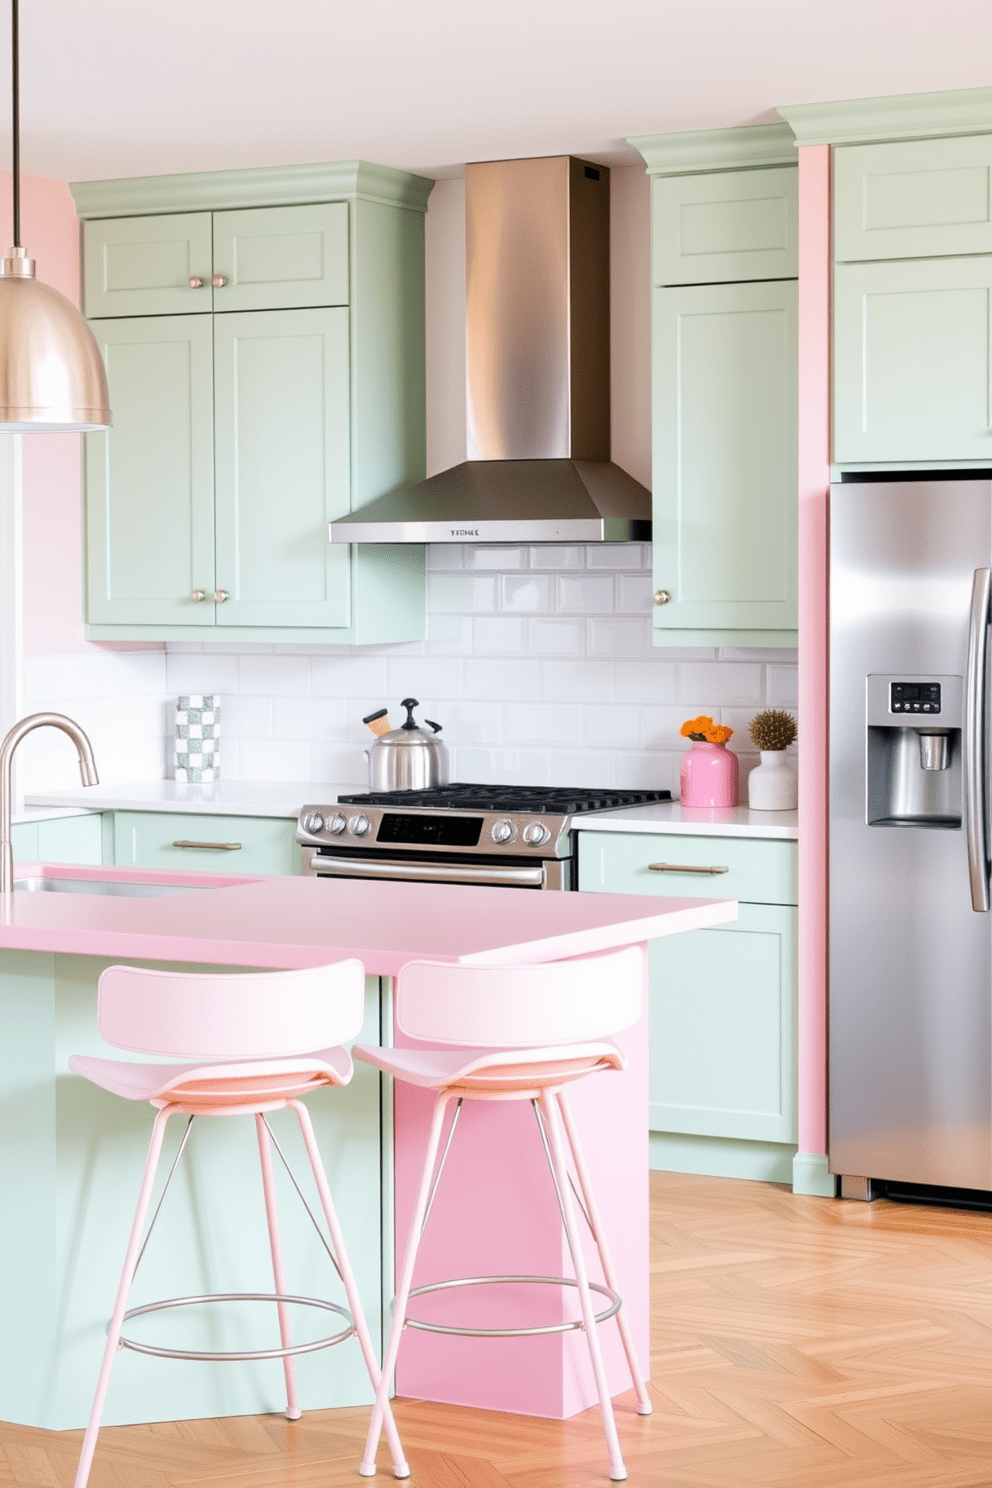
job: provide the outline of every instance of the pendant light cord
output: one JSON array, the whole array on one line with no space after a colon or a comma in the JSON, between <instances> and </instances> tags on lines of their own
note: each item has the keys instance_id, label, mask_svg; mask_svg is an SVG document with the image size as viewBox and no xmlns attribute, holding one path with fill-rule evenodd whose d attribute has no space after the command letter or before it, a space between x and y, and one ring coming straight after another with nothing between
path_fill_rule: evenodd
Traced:
<instances>
[{"instance_id":1,"label":"pendant light cord","mask_svg":"<svg viewBox=\"0 0 992 1488\"><path fill-rule=\"evenodd\" d=\"M18 0L11 0L12 76L12 180L13 202L13 247L21 247L20 218L20 139L19 116L19 67Z\"/></svg>"}]
</instances>

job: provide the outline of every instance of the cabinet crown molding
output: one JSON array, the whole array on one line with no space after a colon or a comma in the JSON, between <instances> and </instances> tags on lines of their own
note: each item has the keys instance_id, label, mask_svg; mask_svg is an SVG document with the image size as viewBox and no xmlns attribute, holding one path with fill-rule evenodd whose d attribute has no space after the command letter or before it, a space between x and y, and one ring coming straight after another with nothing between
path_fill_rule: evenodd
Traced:
<instances>
[{"instance_id":1,"label":"cabinet crown molding","mask_svg":"<svg viewBox=\"0 0 992 1488\"><path fill-rule=\"evenodd\" d=\"M316 203L352 197L425 213L434 180L370 162L353 161L254 168L69 183L80 220L162 214L194 210L218 210Z\"/></svg>"},{"instance_id":2,"label":"cabinet crown molding","mask_svg":"<svg viewBox=\"0 0 992 1488\"><path fill-rule=\"evenodd\" d=\"M793 130L797 145L867 143L877 141L918 139L941 136L992 132L992 87L977 88L783 106L776 110Z\"/></svg>"},{"instance_id":3,"label":"cabinet crown molding","mask_svg":"<svg viewBox=\"0 0 992 1488\"><path fill-rule=\"evenodd\" d=\"M796 163L795 140L790 126L784 123L628 137L628 143L638 150L645 160L649 175L673 175L689 173L722 171Z\"/></svg>"}]
</instances>

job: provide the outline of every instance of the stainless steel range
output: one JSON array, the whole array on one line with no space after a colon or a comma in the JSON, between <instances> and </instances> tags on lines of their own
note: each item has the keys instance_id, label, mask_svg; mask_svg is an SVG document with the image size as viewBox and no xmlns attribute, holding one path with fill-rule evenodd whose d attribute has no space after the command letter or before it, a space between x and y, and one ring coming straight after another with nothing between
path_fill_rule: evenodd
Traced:
<instances>
[{"instance_id":1,"label":"stainless steel range","mask_svg":"<svg viewBox=\"0 0 992 1488\"><path fill-rule=\"evenodd\" d=\"M619 791L558 788L452 784L421 791L376 792L343 796L333 805L309 804L301 809L296 836L302 845L304 874L319 876L515 886L533 889L576 889L574 818L582 814L672 799L669 791Z\"/></svg>"}]
</instances>

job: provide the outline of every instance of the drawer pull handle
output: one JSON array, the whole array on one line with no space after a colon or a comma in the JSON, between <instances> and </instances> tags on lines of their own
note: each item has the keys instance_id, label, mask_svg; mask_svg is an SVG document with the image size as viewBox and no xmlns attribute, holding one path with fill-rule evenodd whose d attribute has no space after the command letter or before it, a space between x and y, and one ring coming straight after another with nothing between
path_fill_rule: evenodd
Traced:
<instances>
[{"instance_id":1,"label":"drawer pull handle","mask_svg":"<svg viewBox=\"0 0 992 1488\"><path fill-rule=\"evenodd\" d=\"M673 864L661 862L648 864L649 871L675 873L692 873L708 875L715 875L729 872L729 866L706 866Z\"/></svg>"},{"instance_id":2,"label":"drawer pull handle","mask_svg":"<svg viewBox=\"0 0 992 1488\"><path fill-rule=\"evenodd\" d=\"M241 850L242 844L237 842L198 841L181 839L173 841L173 847L183 849L197 849L221 851L232 851Z\"/></svg>"}]
</instances>

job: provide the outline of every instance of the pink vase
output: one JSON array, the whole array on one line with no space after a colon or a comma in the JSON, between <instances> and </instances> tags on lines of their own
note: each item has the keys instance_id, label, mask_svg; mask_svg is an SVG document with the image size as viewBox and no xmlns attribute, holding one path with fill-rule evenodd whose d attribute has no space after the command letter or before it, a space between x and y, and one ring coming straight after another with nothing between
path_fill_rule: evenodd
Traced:
<instances>
[{"instance_id":1,"label":"pink vase","mask_svg":"<svg viewBox=\"0 0 992 1488\"><path fill-rule=\"evenodd\" d=\"M738 803L738 787L739 769L737 756L723 744L693 741L691 747L683 753L680 763L680 793L682 806L692 808L735 807Z\"/></svg>"}]
</instances>

